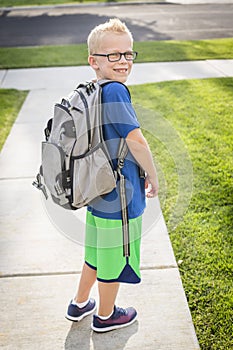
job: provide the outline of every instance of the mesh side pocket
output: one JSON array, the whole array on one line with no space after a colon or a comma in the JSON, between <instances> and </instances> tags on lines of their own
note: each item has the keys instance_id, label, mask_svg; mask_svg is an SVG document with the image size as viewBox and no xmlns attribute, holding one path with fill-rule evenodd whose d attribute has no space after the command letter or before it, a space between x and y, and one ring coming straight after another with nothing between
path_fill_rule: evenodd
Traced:
<instances>
[{"instance_id":1,"label":"mesh side pocket","mask_svg":"<svg viewBox=\"0 0 233 350\"><path fill-rule=\"evenodd\" d=\"M42 142L42 165L44 181L46 186L51 194L56 197L60 196L65 193L63 186L64 164L65 160L65 156L63 150L54 144L47 142Z\"/></svg>"},{"instance_id":2,"label":"mesh side pocket","mask_svg":"<svg viewBox=\"0 0 233 350\"><path fill-rule=\"evenodd\" d=\"M95 198L104 194L111 192L116 186L116 180L114 172L104 151L101 144L99 146L93 149L84 156L79 158L73 158L73 206L79 208L91 202Z\"/></svg>"}]
</instances>

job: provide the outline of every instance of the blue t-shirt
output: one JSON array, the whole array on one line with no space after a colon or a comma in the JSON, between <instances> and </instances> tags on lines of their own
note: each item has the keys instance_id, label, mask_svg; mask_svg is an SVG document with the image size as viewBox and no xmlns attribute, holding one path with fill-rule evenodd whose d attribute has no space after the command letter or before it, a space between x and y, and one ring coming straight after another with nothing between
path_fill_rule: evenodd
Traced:
<instances>
[{"instance_id":1,"label":"blue t-shirt","mask_svg":"<svg viewBox=\"0 0 233 350\"><path fill-rule=\"evenodd\" d=\"M140 127L134 110L131 103L130 95L127 88L122 84L117 82L113 82L103 86L102 98L103 110L102 123L103 121L103 133L115 170L117 166L117 158L120 140L121 138L125 139L130 132L135 129ZM145 182L143 178L140 178L138 164L132 155L129 151L126 157L122 171L125 178L127 203L128 207L128 218L131 219L142 215L145 207ZM88 210L94 215L102 218L115 219L121 219L121 210L119 186L119 182L118 180L116 189L105 195L96 199L88 206Z\"/></svg>"}]
</instances>

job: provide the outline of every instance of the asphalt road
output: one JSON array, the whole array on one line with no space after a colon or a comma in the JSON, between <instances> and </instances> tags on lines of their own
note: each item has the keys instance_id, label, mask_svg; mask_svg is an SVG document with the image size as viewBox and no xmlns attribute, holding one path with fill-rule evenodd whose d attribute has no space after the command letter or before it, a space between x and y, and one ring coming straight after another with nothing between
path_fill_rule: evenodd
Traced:
<instances>
[{"instance_id":1,"label":"asphalt road","mask_svg":"<svg viewBox=\"0 0 233 350\"><path fill-rule=\"evenodd\" d=\"M0 12L0 47L70 44L84 43L89 32L96 25L116 16L124 20L134 35L135 41L162 40L193 40L217 38L233 37L233 4L219 4L179 5L166 3L162 4L155 4L119 5L119 4L99 6L81 6L61 8L43 8L27 10L12 10Z\"/></svg>"}]
</instances>

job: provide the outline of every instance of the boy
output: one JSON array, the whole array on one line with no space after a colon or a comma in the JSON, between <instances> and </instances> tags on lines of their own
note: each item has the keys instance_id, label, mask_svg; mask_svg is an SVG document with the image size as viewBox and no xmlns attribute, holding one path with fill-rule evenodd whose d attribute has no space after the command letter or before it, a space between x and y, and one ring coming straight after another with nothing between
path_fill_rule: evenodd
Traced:
<instances>
[{"instance_id":1,"label":"boy","mask_svg":"<svg viewBox=\"0 0 233 350\"><path fill-rule=\"evenodd\" d=\"M158 185L156 171L148 145L140 130L140 127L131 103L129 92L124 84L132 69L133 61L137 55L133 50L133 38L127 27L118 19L111 19L110 21L96 27L91 32L88 38L88 47L89 53L88 62L95 72L97 80L105 79L114 81L103 86L102 98L103 110L103 132L114 166L117 166L117 154L120 139L125 139L128 147L128 153L122 171L126 180L126 190L130 240L129 245L129 254L123 254L122 243L122 219L119 190L119 186L110 193L96 200L87 208L86 231L85 260L76 296L70 303L66 316L69 320L78 321L90 314L96 309L96 301L88 296L94 283L98 280L99 303L98 314L93 316L92 329L97 332L103 332L127 326L131 324L136 320L137 314L136 310L132 307L124 309L114 306L120 283L140 283L140 254L141 220L145 205L145 188L149 188L146 197L151 198L158 194ZM147 174L145 179L139 176L139 165Z\"/></svg>"}]
</instances>

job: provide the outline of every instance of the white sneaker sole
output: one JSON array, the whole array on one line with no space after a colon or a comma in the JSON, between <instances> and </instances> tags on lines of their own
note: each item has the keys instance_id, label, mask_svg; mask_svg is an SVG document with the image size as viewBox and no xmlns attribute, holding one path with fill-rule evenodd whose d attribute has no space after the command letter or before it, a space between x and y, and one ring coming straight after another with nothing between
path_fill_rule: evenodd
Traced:
<instances>
[{"instance_id":1,"label":"white sneaker sole","mask_svg":"<svg viewBox=\"0 0 233 350\"><path fill-rule=\"evenodd\" d=\"M95 308L89 311L78 317L74 317L67 314L66 313L65 318L71 321L78 322L80 321L87 316L91 314L96 310L96 305Z\"/></svg>"}]
</instances>

